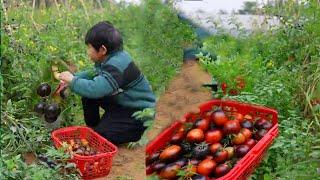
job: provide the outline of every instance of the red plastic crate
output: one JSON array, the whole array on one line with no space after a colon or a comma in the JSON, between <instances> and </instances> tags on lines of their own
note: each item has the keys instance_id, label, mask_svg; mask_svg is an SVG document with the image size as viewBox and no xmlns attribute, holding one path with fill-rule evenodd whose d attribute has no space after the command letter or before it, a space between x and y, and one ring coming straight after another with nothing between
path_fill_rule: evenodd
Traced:
<instances>
[{"instance_id":1,"label":"red plastic crate","mask_svg":"<svg viewBox=\"0 0 320 180\"><path fill-rule=\"evenodd\" d=\"M95 155L89 156L82 156L75 153L72 160L71 158L71 162L74 162L79 170L81 175L85 179L90 179L108 175L110 171L112 163L112 158L118 151L117 147L107 140L91 129L87 127L78 126L69 127L63 128L56 130L52 133L52 138L54 142L55 147L57 148L61 147L63 142L72 139L79 139L83 138L88 140L90 146L101 152L101 153Z\"/></svg>"},{"instance_id":2,"label":"red plastic crate","mask_svg":"<svg viewBox=\"0 0 320 180\"><path fill-rule=\"evenodd\" d=\"M212 100L203 104L199 106L200 112L202 115L211 110L215 107L220 107L226 112L238 112L242 114L249 114L253 116L253 118L258 117L264 118L273 122L273 126L268 132L240 161L231 169L229 173L217 179L218 180L238 180L247 179L249 176L258 165L261 161L266 151L278 134L278 115L277 111L266 107L237 102L237 101L224 100L220 100ZM147 154L151 154L165 147L172 137L178 128L179 129L182 125L181 121L175 122L158 136L158 137L148 144L146 151ZM191 122L195 121L197 117L190 114L186 114L185 117L187 121Z\"/></svg>"}]
</instances>

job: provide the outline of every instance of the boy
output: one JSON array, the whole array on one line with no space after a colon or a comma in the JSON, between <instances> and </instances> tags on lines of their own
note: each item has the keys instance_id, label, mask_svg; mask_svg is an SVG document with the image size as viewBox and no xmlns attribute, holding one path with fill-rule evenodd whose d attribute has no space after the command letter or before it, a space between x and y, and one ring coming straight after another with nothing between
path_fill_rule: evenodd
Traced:
<instances>
[{"instance_id":1,"label":"boy","mask_svg":"<svg viewBox=\"0 0 320 180\"><path fill-rule=\"evenodd\" d=\"M68 71L60 73L59 79L69 84L71 90L82 97L82 102L85 120L86 124L108 140L115 144L120 144L139 140L145 129L142 122L132 117L132 113L148 108L155 108L155 97L147 80L134 63L128 53L123 50L123 41L119 32L110 22L100 22L89 29L84 40L87 46L87 53L90 58L95 64L94 76L90 78L90 71L86 71L80 72L74 75ZM100 106L106 111L100 119L99 110Z\"/></svg>"}]
</instances>

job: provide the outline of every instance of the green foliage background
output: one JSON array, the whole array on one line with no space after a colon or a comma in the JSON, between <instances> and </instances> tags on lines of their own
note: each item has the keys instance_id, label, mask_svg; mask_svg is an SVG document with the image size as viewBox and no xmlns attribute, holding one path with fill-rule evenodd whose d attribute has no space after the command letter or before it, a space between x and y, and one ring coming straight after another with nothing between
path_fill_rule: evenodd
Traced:
<instances>
[{"instance_id":1,"label":"green foliage background","mask_svg":"<svg viewBox=\"0 0 320 180\"><path fill-rule=\"evenodd\" d=\"M288 1L280 8L276 8L270 7L264 8L265 14L274 15L281 15L281 20L280 25L265 32L255 32L247 36L232 37L224 32L218 34L207 39L204 43L204 49L218 53L218 60L213 62L204 57L201 58L202 66L215 77L218 81L227 83L230 88L236 88L236 83L235 79L239 76L245 78L246 86L240 95L225 97L241 101L263 105L276 109L279 113L279 121L280 133L275 142L269 149L267 154L259 168L256 169L251 179L319 179L320 155L320 136L319 132L320 128L320 113L319 109L320 105L311 106L312 100L320 98L319 90L320 80L320 43L319 39L320 35L319 31L320 27L320 4L316 1L310 1L296 5L295 1Z\"/></svg>"},{"instance_id":2,"label":"green foliage background","mask_svg":"<svg viewBox=\"0 0 320 180\"><path fill-rule=\"evenodd\" d=\"M179 20L174 10L168 6L162 5L159 0L144 0L141 5L131 5L121 4L117 5L103 4L103 10L97 8L93 1L80 1L72 0L69 6L54 6L48 9L33 10L31 6L21 1L20 6L8 9L8 22L1 15L1 128L0 143L1 147L0 176L9 179L39 179L39 177L53 177L59 179L73 179L78 178L73 174L67 177L41 164L28 166L23 162L21 154L28 152L46 153L48 156L53 153L50 137L50 130L46 128L42 119L33 113L33 105L40 100L37 96L35 90L40 83L45 81L51 84L53 89L57 86L58 82L54 80L49 70L52 63L58 60L63 62L70 61L78 66L80 70L92 66L86 55L86 47L84 43L84 36L89 27L102 20L109 20L121 31L124 38L125 49L129 52L152 84L153 88L158 96L162 93L168 82L179 70L182 60L182 49L194 43L196 38L190 27ZM273 28L265 32L255 32L249 35L231 36L224 31L205 39L203 49L218 54L218 60L213 62L202 56L200 61L203 67L219 82L226 82L229 88L235 88L235 78L240 75L245 79L246 86L240 95L226 97L242 101L264 105L277 109L279 113L280 134L273 145L269 150L261 165L255 171L250 179L315 179L319 178L320 156L320 119L320 105L311 106L311 101L320 97L320 7L318 1L312 0L297 5L294 0L288 0L281 8L269 7L264 8L264 14L281 16L281 23L278 28ZM60 102L63 109L64 126L83 124L81 106L79 97L72 95L65 101ZM7 31L8 23L12 27L12 36Z\"/></svg>"}]
</instances>

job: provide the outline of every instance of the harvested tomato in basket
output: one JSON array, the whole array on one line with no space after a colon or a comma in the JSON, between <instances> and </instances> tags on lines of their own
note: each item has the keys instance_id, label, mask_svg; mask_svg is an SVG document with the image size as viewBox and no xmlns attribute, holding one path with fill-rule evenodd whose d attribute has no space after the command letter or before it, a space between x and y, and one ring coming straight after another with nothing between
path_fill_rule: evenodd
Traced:
<instances>
[{"instance_id":1,"label":"harvested tomato in basket","mask_svg":"<svg viewBox=\"0 0 320 180\"><path fill-rule=\"evenodd\" d=\"M90 156L95 155L100 153L100 151L95 148L90 146L88 140L87 140L83 138L81 139L71 139L65 143L69 144L68 145L68 149L69 151L73 156L73 154L77 154L83 156Z\"/></svg>"},{"instance_id":2,"label":"harvested tomato in basket","mask_svg":"<svg viewBox=\"0 0 320 180\"><path fill-rule=\"evenodd\" d=\"M184 119L188 122L176 122L162 133L152 142L148 145L146 150L147 154L146 166L148 167L147 174L157 175L162 178L178 178L178 176L188 175L192 174L189 165L195 166L192 171L209 179L245 179L251 173L261 160L264 153L278 134L277 112L268 108L231 101L214 100L203 104L199 108L201 112L197 117L190 114L185 115ZM191 123L192 128L184 129ZM183 171L185 173L177 173Z\"/></svg>"},{"instance_id":3,"label":"harvested tomato in basket","mask_svg":"<svg viewBox=\"0 0 320 180\"><path fill-rule=\"evenodd\" d=\"M64 144L68 144L68 152L71 153L71 157L70 161L75 163L83 179L90 179L104 176L108 175L111 169L112 164L112 160L117 151L117 147L107 140L95 132L91 129L87 127L77 126L72 127L68 127L55 130L52 134L52 138L56 147L59 148Z\"/></svg>"}]
</instances>

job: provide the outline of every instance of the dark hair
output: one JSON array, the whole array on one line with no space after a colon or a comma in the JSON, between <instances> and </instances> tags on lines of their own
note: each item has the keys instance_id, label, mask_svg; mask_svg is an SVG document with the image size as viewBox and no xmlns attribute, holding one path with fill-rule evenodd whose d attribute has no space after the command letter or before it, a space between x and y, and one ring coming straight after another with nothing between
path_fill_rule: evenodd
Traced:
<instances>
[{"instance_id":1,"label":"dark hair","mask_svg":"<svg viewBox=\"0 0 320 180\"><path fill-rule=\"evenodd\" d=\"M98 52L102 45L106 46L106 47L108 51L107 54L112 53L123 49L123 41L120 33L110 22L106 21L103 21L98 23L88 30L88 31L85 38L85 44L91 44Z\"/></svg>"}]
</instances>

